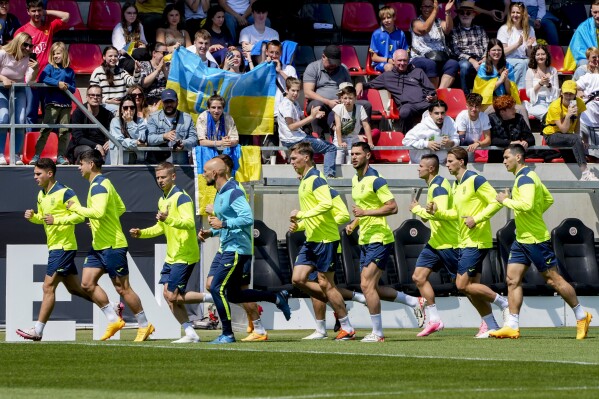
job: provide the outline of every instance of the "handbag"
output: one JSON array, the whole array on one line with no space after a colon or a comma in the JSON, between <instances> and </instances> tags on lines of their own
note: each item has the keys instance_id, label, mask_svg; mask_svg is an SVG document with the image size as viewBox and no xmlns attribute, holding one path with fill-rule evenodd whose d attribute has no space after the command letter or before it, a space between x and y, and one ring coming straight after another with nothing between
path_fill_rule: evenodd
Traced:
<instances>
[{"instance_id":1,"label":"handbag","mask_svg":"<svg viewBox=\"0 0 599 399\"><path fill-rule=\"evenodd\" d=\"M432 60L438 63L444 63L448 61L449 60L449 56L446 51L438 50L433 50L424 54L424 57L428 59Z\"/></svg>"}]
</instances>

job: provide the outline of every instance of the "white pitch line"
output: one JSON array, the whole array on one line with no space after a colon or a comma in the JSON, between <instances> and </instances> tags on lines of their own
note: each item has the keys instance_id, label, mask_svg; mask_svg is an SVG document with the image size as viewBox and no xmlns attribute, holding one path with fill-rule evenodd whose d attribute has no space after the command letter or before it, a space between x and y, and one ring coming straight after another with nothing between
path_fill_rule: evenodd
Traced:
<instances>
[{"instance_id":1,"label":"white pitch line","mask_svg":"<svg viewBox=\"0 0 599 399\"><path fill-rule=\"evenodd\" d=\"M521 362L582 365L597 366L599 362L575 361L546 359L538 360L520 359L522 358L512 359L472 357L462 357L452 356L446 357L442 356L420 355L372 353L338 352L317 351L311 350L306 351L271 349L266 348L262 349L243 348L217 345L214 347L206 347L202 345L152 345L142 344L116 343L74 342L64 342L61 344L73 345L96 346L119 346L124 347L168 349L202 350L209 351L225 351L283 353L322 355L332 355L376 357L425 359L442 360L477 361L506 362L512 362L516 361Z\"/></svg>"}]
</instances>

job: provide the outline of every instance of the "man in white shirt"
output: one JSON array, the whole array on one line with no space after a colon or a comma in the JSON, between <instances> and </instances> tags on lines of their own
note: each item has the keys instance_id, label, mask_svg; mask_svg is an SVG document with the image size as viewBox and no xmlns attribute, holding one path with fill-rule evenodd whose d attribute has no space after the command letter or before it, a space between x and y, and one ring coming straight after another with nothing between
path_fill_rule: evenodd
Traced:
<instances>
[{"instance_id":1,"label":"man in white shirt","mask_svg":"<svg viewBox=\"0 0 599 399\"><path fill-rule=\"evenodd\" d=\"M404 136L403 145L415 148L410 151L410 162L418 165L423 154L434 153L438 156L441 164L445 163L447 156L447 150L459 144L459 138L454 120L450 117L446 116L447 104L443 101L439 100L432 103L428 108L428 112L423 115L422 121L413 128Z\"/></svg>"},{"instance_id":2,"label":"man in white shirt","mask_svg":"<svg viewBox=\"0 0 599 399\"><path fill-rule=\"evenodd\" d=\"M250 54L255 44L260 43L264 41L279 40L279 35L277 31L267 26L267 18L268 14L267 3L263 0L256 0L251 6L254 23L241 30L239 38L239 42L241 45L244 52ZM264 59L264 50L262 50L258 63Z\"/></svg>"},{"instance_id":3,"label":"man in white shirt","mask_svg":"<svg viewBox=\"0 0 599 399\"><path fill-rule=\"evenodd\" d=\"M211 35L207 30L201 29L195 33L194 40L194 44L186 48L188 50L199 56L202 60L205 65L211 68L219 68L218 64L212 55L209 51L209 48L211 44Z\"/></svg>"},{"instance_id":4,"label":"man in white shirt","mask_svg":"<svg viewBox=\"0 0 599 399\"><path fill-rule=\"evenodd\" d=\"M491 136L490 132L491 126L489 118L487 114L481 111L482 97L479 93L469 93L466 98L467 109L460 112L456 118L455 122L459 138L459 146L466 146L469 153L469 162L474 162L474 151L491 144Z\"/></svg>"}]
</instances>

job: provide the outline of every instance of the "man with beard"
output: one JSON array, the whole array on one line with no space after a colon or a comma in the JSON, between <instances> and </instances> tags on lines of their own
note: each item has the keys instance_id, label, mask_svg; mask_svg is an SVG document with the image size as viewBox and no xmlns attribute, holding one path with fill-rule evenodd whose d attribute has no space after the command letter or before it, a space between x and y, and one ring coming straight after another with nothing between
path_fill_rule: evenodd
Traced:
<instances>
[{"instance_id":1,"label":"man with beard","mask_svg":"<svg viewBox=\"0 0 599 399\"><path fill-rule=\"evenodd\" d=\"M382 330L381 299L392 302L402 303L413 308L420 328L424 325L424 299L411 296L387 286L379 286L379 282L386 267L393 249L394 238L393 233L386 220L386 216L396 214L398 210L396 202L388 187L386 180L373 168L369 164L371 153L369 145L363 142L353 143L351 150L352 165L356 170L356 174L352 180L352 198L355 203L352 210L355 219L345 228L348 236L359 226L361 288L366 300L373 327L372 332L363 338L361 342L384 342L384 335Z\"/></svg>"},{"instance_id":2,"label":"man with beard","mask_svg":"<svg viewBox=\"0 0 599 399\"><path fill-rule=\"evenodd\" d=\"M172 164L189 164L189 152L193 147L197 145L197 137L196 130L191 115L187 113L178 110L178 98L176 92L171 89L167 89L161 92L161 98L163 105L163 109L151 115L148 121L148 146L167 146L172 149ZM150 163L159 163L166 160L171 154L170 152L151 152L148 156Z\"/></svg>"},{"instance_id":3,"label":"man with beard","mask_svg":"<svg viewBox=\"0 0 599 399\"><path fill-rule=\"evenodd\" d=\"M210 288L222 325L222 334L210 343L215 344L227 344L236 342L233 332L231 322L231 311L229 302L238 303L257 302L262 301L274 303L283 313L286 319L290 319L291 312L287 300L289 294L284 290L278 293L248 289L242 290L243 283L243 271L247 263L251 262L253 251L253 243L252 236L254 219L251 208L237 182L228 176L226 165L221 158L216 157L205 163L203 175L208 186L215 186L217 193L214 202L214 216L208 216L208 222L211 228L207 230L202 229L199 234L199 238L203 241L209 237L220 236L220 248L213 261L211 268L214 272ZM261 321L255 319L254 326Z\"/></svg>"}]
</instances>

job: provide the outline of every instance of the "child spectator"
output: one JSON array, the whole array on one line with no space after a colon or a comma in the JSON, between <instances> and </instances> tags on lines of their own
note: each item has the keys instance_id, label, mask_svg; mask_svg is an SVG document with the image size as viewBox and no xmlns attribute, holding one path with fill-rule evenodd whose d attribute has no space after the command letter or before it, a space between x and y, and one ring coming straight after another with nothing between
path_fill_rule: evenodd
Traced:
<instances>
[{"instance_id":1,"label":"child spectator","mask_svg":"<svg viewBox=\"0 0 599 399\"><path fill-rule=\"evenodd\" d=\"M75 81L75 72L69 67L70 61L66 45L62 42L55 42L51 48L48 63L40 75L39 81L55 88L50 88L45 91L45 108L43 124L69 124L72 104L70 97L64 91L69 91L74 94L76 90ZM69 161L66 158L66 153L69 140L69 128L60 128L58 132L58 144L57 165L68 165ZM39 159L47 141L48 137L52 130L51 128L43 128L40 132L40 136L36 144L34 157L30 161L29 165L35 165Z\"/></svg>"},{"instance_id":2,"label":"child spectator","mask_svg":"<svg viewBox=\"0 0 599 399\"><path fill-rule=\"evenodd\" d=\"M393 57L395 50L400 49L408 50L408 44L404 32L397 28L395 24L395 11L393 7L385 6L380 9L378 14L381 22L381 27L374 32L371 39L369 50L371 54L372 64L375 70L382 72L392 70L394 66Z\"/></svg>"}]
</instances>

